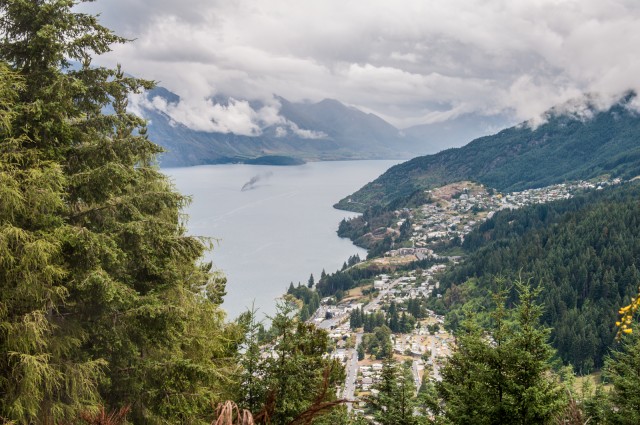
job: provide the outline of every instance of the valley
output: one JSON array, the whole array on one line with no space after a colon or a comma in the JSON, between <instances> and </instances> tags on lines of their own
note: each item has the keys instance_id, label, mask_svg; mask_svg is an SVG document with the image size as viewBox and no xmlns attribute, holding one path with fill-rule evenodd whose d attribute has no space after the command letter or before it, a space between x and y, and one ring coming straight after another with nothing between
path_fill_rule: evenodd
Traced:
<instances>
[{"instance_id":1,"label":"valley","mask_svg":"<svg viewBox=\"0 0 640 425\"><path fill-rule=\"evenodd\" d=\"M364 414L367 410L366 400L381 382L381 372L386 351L370 351L359 346L366 335L365 340L382 331L373 325L363 325L363 317L378 316L377 326L383 326L387 329L388 349L397 363L410 362L413 376L414 389L417 393L426 381L441 381L440 369L447 360L455 343L452 332L456 328L448 314L459 301L452 300L453 295L450 279L443 284L440 280L463 262L468 253L461 249L467 236L500 211L510 211L584 196L588 193L609 190L622 184L621 179L600 179L572 182L519 192L501 193L467 181L455 183L425 191L427 200L425 204L393 211L384 229L376 228L374 233L393 236L393 248L340 271L335 274L354 274L357 269L380 270L386 271L361 280L354 279L353 288L339 288L336 294L322 299L319 307L308 320L327 330L337 346L330 356L343 362L348 371L344 391L354 395L355 409ZM343 222L340 228L363 226L355 237L354 228L350 228L352 239L365 245L370 251L383 241L365 233L369 225L359 216ZM288 292L289 296L304 298L305 291L300 287ZM428 267L421 267L425 260L438 262ZM323 291L323 278L318 283L319 291ZM452 247L459 247L454 250L457 255L451 255Z\"/></svg>"}]
</instances>

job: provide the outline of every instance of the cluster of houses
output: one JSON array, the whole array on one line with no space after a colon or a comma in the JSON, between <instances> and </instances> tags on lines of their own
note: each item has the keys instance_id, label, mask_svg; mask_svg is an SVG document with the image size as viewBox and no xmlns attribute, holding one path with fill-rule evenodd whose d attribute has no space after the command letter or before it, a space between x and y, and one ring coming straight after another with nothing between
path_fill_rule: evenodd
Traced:
<instances>
[{"instance_id":1,"label":"cluster of houses","mask_svg":"<svg viewBox=\"0 0 640 425\"><path fill-rule=\"evenodd\" d=\"M541 188L503 194L487 189L481 185L469 182L461 182L435 189L426 191L430 196L430 202L410 212L410 217L414 219L413 232L410 240L415 248L419 250L427 250L431 243L444 239L451 239L458 237L462 241L466 235L479 223L493 216L496 211L504 209L514 209L533 204L543 203L570 198L580 191L591 189L601 189L605 186L618 184L622 182L618 178L610 180L602 180L595 182L582 181L553 185ZM409 248L389 252L389 256L399 255ZM407 211L396 211L399 216Z\"/></svg>"},{"instance_id":2,"label":"cluster of houses","mask_svg":"<svg viewBox=\"0 0 640 425\"><path fill-rule=\"evenodd\" d=\"M619 179L594 182L582 182L555 185L539 189L533 189L504 195L496 192L486 190L483 186L469 182L462 182L429 191L431 202L411 210L397 211L397 215L407 217L414 223L411 239L413 247L400 248L385 253L386 257L399 257L414 256L418 259L439 258L429 246L445 238L464 237L477 224L489 218L498 210L508 208L519 208L526 205L570 198L579 190L596 189L609 185L620 183ZM348 297L336 306L330 298L325 298L312 320L329 331L329 335L336 343L336 348L330 356L343 362L349 368L354 364L356 333L349 328L349 315L355 308L362 308L369 313L379 311L394 300L398 306L406 300L431 296L432 292L440 286L436 276L447 268L447 264L436 264L425 270L407 272L403 275L379 274L373 281L376 297L365 304L362 297ZM411 360L416 390L419 386L425 370L435 379L439 379L439 368L445 358L449 356L453 345L453 337L443 329L444 318L431 312L428 317L420 321L411 334L393 334L390 340L397 360ZM379 380L383 365L381 360L366 358L356 364L356 369L351 371L356 396L375 392L374 386ZM397 222L398 228L404 224L405 218Z\"/></svg>"},{"instance_id":3,"label":"cluster of houses","mask_svg":"<svg viewBox=\"0 0 640 425\"><path fill-rule=\"evenodd\" d=\"M439 379L439 369L444 359L450 355L450 351L453 344L453 336L441 328L433 333L428 330L427 325L437 323L442 325L444 318L433 314L410 334L395 334L391 336L394 353L398 360L410 360L412 364L412 369L416 392L420 387L425 370L430 371L432 378ZM356 394L361 396L370 393L376 394L374 386L379 382L383 366L382 361L368 359L359 364L356 383Z\"/></svg>"},{"instance_id":4,"label":"cluster of houses","mask_svg":"<svg viewBox=\"0 0 640 425\"><path fill-rule=\"evenodd\" d=\"M491 194L482 186L467 181L455 184L428 191L431 201L412 211L413 221L413 232L410 240L415 247L421 249L427 249L431 243L444 239L452 239L456 237L463 239L466 234L470 232L477 223L485 219L488 213L501 208L502 202L499 194Z\"/></svg>"},{"instance_id":5,"label":"cluster of houses","mask_svg":"<svg viewBox=\"0 0 640 425\"><path fill-rule=\"evenodd\" d=\"M601 180L597 182L578 181L578 182L558 184L541 188L525 190L521 192L514 192L507 194L503 197L503 208L518 208L532 204L544 203L562 199L568 199L575 195L577 191L592 189L600 190L605 186L621 184L621 179L617 178L610 180Z\"/></svg>"},{"instance_id":6,"label":"cluster of houses","mask_svg":"<svg viewBox=\"0 0 640 425\"><path fill-rule=\"evenodd\" d=\"M446 265L438 264L420 272L410 271L402 275L379 274L374 280L373 286L377 291L377 297L366 304L359 299L347 299L336 305L322 305L325 315L315 320L320 326L328 329L329 337L335 341L336 347L329 356L344 363L347 367L351 367L350 362L354 355L356 334L349 326L348 316L355 308L362 308L369 313L380 311L382 307L393 301L399 304L412 298L427 297L439 285L436 277L437 273L443 271ZM437 370L441 360L449 355L449 350L452 345L452 336L443 329L444 318L429 311L429 316L421 321L410 334L392 334L390 342L396 359L404 361L409 360L413 363L412 369L417 392L422 380L422 376L425 370L431 370L435 377L439 377ZM383 364L382 360L368 357L358 362L352 374L354 378L355 398L375 392L374 386L379 380Z\"/></svg>"},{"instance_id":7,"label":"cluster of houses","mask_svg":"<svg viewBox=\"0 0 640 425\"><path fill-rule=\"evenodd\" d=\"M356 380L357 389L361 391L370 391L374 393L376 390L372 388L373 385L378 383L380 380L383 367L383 363L371 363L373 364L360 366L359 369L357 382Z\"/></svg>"}]
</instances>

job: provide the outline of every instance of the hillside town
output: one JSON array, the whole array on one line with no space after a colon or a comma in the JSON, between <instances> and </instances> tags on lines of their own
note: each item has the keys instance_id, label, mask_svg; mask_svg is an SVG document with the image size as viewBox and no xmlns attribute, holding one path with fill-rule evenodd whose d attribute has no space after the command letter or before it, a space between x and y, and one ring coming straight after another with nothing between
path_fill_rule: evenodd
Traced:
<instances>
[{"instance_id":1,"label":"hillside town","mask_svg":"<svg viewBox=\"0 0 640 425\"><path fill-rule=\"evenodd\" d=\"M448 266L462 260L460 256L435 253L438 243L457 239L460 243L473 228L491 217L498 211L570 198L580 191L619 184L619 179L588 182L584 181L560 184L537 189L502 194L471 182L460 182L427 191L429 202L416 208L398 210L393 213L399 218L389 230L396 232L408 219L412 225L411 234L405 246L387 251L383 257L368 260L352 267L362 267L367 263L382 265L406 264L425 259L439 261L428 268L377 274L366 288L360 287L353 288L339 301L334 297L325 297L309 321L328 331L335 344L331 357L340 360L346 367L346 379L344 387L339 390L339 396L354 401L348 405L349 410L365 413L367 396L377 393L375 385L380 382L384 359L360 347L373 331L366 332L362 326L353 326L353 317L356 312L384 317L384 322L389 324L391 308L397 308L403 316L412 302L443 296L435 292L439 287L439 276ZM408 331L388 333L388 341L394 360L410 365L416 393L426 380L440 380L440 368L456 343L453 335L446 330L444 317L422 307L420 316Z\"/></svg>"}]
</instances>

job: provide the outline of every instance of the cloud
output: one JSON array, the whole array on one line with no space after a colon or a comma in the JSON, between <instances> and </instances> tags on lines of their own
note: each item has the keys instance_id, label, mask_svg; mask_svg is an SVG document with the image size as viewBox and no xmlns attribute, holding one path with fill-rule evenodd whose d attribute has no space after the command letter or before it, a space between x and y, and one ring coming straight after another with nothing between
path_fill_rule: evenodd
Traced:
<instances>
[{"instance_id":1,"label":"cloud","mask_svg":"<svg viewBox=\"0 0 640 425\"><path fill-rule=\"evenodd\" d=\"M293 101L333 98L375 113L400 126L427 122L461 111L485 115L507 113L523 120L538 115L553 105L567 101L578 94L592 92L606 96L640 88L640 30L640 3L629 0L540 0L521 2L498 0L402 1L369 0L366 5L356 1L332 0L272 0L268 1L170 0L103 0L82 6L101 13L105 24L136 40L97 61L109 65L121 62L129 73L157 80L184 98L205 99L217 94L245 100L269 100L274 93ZM255 120L240 99L237 104L215 110L216 114L229 118L227 128L240 128L246 132L255 131ZM189 100L191 110L211 109L206 103ZM207 120L195 125L212 126ZM252 119L241 121L239 115Z\"/></svg>"},{"instance_id":2,"label":"cloud","mask_svg":"<svg viewBox=\"0 0 640 425\"><path fill-rule=\"evenodd\" d=\"M294 123L281 116L279 112L281 104L274 98L270 99L270 103L255 109L247 101L230 98L224 103L216 103L213 99L192 97L176 102L170 102L159 96L150 97L146 94L138 94L130 96L129 110L141 117L146 117L145 111L154 111L159 112L169 117L173 125L181 124L192 130L213 133L232 133L237 135L253 137L262 135L267 127L276 126L275 131L276 137L285 137L289 131L300 138L309 139L320 139L328 137L325 133L306 129L301 129Z\"/></svg>"},{"instance_id":3,"label":"cloud","mask_svg":"<svg viewBox=\"0 0 640 425\"><path fill-rule=\"evenodd\" d=\"M241 101L231 98L228 105L214 104L211 99L191 99L175 103L171 103L158 96L149 99L143 96L136 98L132 103L132 111L139 113L144 109L160 111L170 117L173 123L179 123L193 130L207 132L230 133L247 136L257 136L262 133L260 123L260 113L253 110L247 101Z\"/></svg>"},{"instance_id":4,"label":"cloud","mask_svg":"<svg viewBox=\"0 0 640 425\"><path fill-rule=\"evenodd\" d=\"M636 94L630 99L626 98L630 93L628 92L623 94L620 93L607 95L599 93L591 93L579 96L557 105L541 114L535 116L523 123L534 129L548 121L553 116L568 116L584 122L592 119L597 113L608 110L615 104L621 104L630 111L640 113L640 103Z\"/></svg>"},{"instance_id":5,"label":"cloud","mask_svg":"<svg viewBox=\"0 0 640 425\"><path fill-rule=\"evenodd\" d=\"M304 129L300 129L296 124L288 120L287 123L294 134L302 138L307 139L322 139L327 137L328 135L321 131L317 131Z\"/></svg>"}]
</instances>

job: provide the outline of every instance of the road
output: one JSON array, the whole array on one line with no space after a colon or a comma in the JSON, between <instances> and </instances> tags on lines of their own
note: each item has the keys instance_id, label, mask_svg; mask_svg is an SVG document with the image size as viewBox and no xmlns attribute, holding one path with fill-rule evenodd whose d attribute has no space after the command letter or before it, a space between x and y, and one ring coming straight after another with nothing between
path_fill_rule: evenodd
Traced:
<instances>
[{"instance_id":1,"label":"road","mask_svg":"<svg viewBox=\"0 0 640 425\"><path fill-rule=\"evenodd\" d=\"M355 389L358 370L358 358L357 349L358 345L362 342L363 333L360 332L356 334L356 343L354 348L352 348L350 354L351 354L346 366L346 373L345 388L342 397L348 400L354 400ZM348 412L352 411L352 403L347 403Z\"/></svg>"},{"instance_id":2,"label":"road","mask_svg":"<svg viewBox=\"0 0 640 425\"><path fill-rule=\"evenodd\" d=\"M421 386L421 381L418 368L418 360L413 360L412 367L412 371L415 387L416 385L416 393L418 392Z\"/></svg>"},{"instance_id":3,"label":"road","mask_svg":"<svg viewBox=\"0 0 640 425\"><path fill-rule=\"evenodd\" d=\"M340 397L350 400L354 399L358 368L357 346L362 342L363 333L356 333L356 343L354 348L350 350L350 354L345 367L346 374L345 385ZM388 288L380 291L377 297L363 307L364 312L368 312L377 310L382 298L402 280L397 279L390 283ZM327 330L337 326L348 318L348 314L342 314L331 319L325 320L316 325L320 328ZM314 317L321 317L326 310L322 306L314 313ZM352 403L347 403L348 412L352 410Z\"/></svg>"},{"instance_id":4,"label":"road","mask_svg":"<svg viewBox=\"0 0 640 425\"><path fill-rule=\"evenodd\" d=\"M320 322L317 326L322 329L329 330L339 325L347 316L346 314L342 314L344 315L337 316L331 319L327 319Z\"/></svg>"},{"instance_id":5,"label":"road","mask_svg":"<svg viewBox=\"0 0 640 425\"><path fill-rule=\"evenodd\" d=\"M369 303L362 309L367 312L375 309L379 304L381 299L392 289L401 281L401 279L397 279L390 283L388 288L386 289L380 290L378 296Z\"/></svg>"},{"instance_id":6,"label":"road","mask_svg":"<svg viewBox=\"0 0 640 425\"><path fill-rule=\"evenodd\" d=\"M443 379L442 378L439 372L439 367L436 362L436 348L435 343L436 339L435 337L431 339L430 351L431 350L432 373L432 378L436 381L440 381Z\"/></svg>"}]
</instances>

